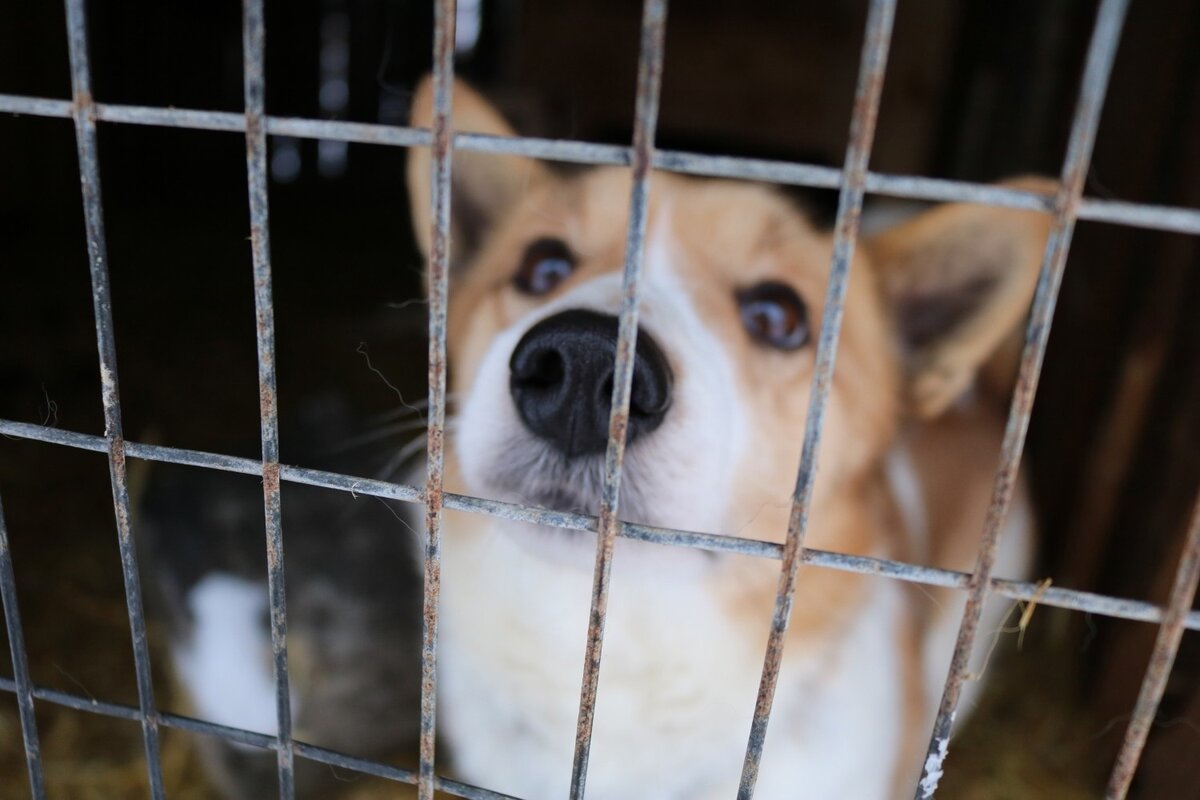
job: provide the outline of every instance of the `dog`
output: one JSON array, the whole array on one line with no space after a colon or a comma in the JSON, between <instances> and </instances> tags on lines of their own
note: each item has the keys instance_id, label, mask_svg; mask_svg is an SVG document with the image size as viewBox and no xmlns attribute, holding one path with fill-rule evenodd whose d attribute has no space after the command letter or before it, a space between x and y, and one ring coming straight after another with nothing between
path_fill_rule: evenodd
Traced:
<instances>
[{"instance_id":1,"label":"dog","mask_svg":"<svg viewBox=\"0 0 1200 800\"><path fill-rule=\"evenodd\" d=\"M1009 374L1051 223L1042 213L954 203L932 209L859 242L852 263L806 542L812 548L968 570L974 563L1004 426L1001 405L978 387L980 373ZM773 187L652 172L620 517L629 522L781 542L787 529L833 242ZM600 509L632 173L613 166L566 174L524 157L458 151L453 154L447 342L451 389L459 398L446 449L445 484L448 491L590 514ZM735 797L778 583L778 561L617 540L587 786L589 798L692 800ZM529 800L564 797L570 782L596 536L447 510L443 536L438 725L462 779ZM802 567L755 796L868 800L911 795L962 613L963 594L815 567ZM1002 536L996 574L1023 579L1030 569L1035 531L1026 488L1019 485ZM453 87L452 129L511 137L513 129L474 89L459 80ZM415 235L426 256L431 245L431 152L417 147L409 153L408 179ZM427 77L415 91L411 123L432 127L432 83ZM992 604L986 612L972 668L977 671L1005 610ZM1023 177L1009 185L1050 192L1050 181Z\"/></svg>"}]
</instances>

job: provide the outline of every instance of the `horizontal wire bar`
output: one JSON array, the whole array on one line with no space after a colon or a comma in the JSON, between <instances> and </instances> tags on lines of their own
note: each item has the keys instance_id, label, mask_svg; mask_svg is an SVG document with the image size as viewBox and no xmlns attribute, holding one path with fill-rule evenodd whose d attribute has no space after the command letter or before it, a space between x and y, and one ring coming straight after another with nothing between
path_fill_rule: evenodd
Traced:
<instances>
[{"instance_id":1,"label":"horizontal wire bar","mask_svg":"<svg viewBox=\"0 0 1200 800\"><path fill-rule=\"evenodd\" d=\"M837 189L841 171L837 168L775 160L658 150L652 162L655 169L699 176L736 179L815 188ZM867 172L865 186L867 193L930 202L967 202L1051 213L1053 196L1030 191L957 180ZM530 137L512 137L463 132L454 135L453 149L594 165L630 166L633 153L628 146ZM268 134L389 146L431 146L432 134L428 129L345 121L266 116ZM1200 236L1200 209L1089 198L1081 199L1076 217L1084 220ZM229 132L245 132L245 116L232 112L110 104L94 104L96 119L107 122ZM0 93L0 112L45 117L69 118L74 110L71 101Z\"/></svg>"},{"instance_id":2,"label":"horizontal wire bar","mask_svg":"<svg viewBox=\"0 0 1200 800\"><path fill-rule=\"evenodd\" d=\"M1077 219L1194 235L1200 235L1200 210L1193 209L1090 198L1082 198L1077 211Z\"/></svg>"},{"instance_id":3,"label":"horizontal wire bar","mask_svg":"<svg viewBox=\"0 0 1200 800\"><path fill-rule=\"evenodd\" d=\"M138 106L133 106L96 103L95 108L96 118L101 121L155 126L244 133L246 129L246 122L244 113Z\"/></svg>"},{"instance_id":4,"label":"horizontal wire bar","mask_svg":"<svg viewBox=\"0 0 1200 800\"><path fill-rule=\"evenodd\" d=\"M1058 587L1045 588L1041 583L992 578L991 591L1011 599L1136 622L1162 623L1165 610L1151 603ZM968 588L970 573L885 559L804 548L802 562L808 566L902 580L906 582L961 590ZM619 537L671 547L680 547L722 554L778 559L782 558L782 544L729 535L703 533L621 522ZM599 526L597 517L451 493L444 494L447 509L583 532L595 532ZM351 494L412 503L422 503L422 491L414 486L283 464L279 472L282 481L341 491ZM128 441L127 456L143 460L257 476L261 471L261 462L252 459ZM102 437L0 418L0 436L64 446L94 452L107 451ZM1200 632L1200 610L1189 612L1184 628Z\"/></svg>"},{"instance_id":5,"label":"horizontal wire bar","mask_svg":"<svg viewBox=\"0 0 1200 800\"><path fill-rule=\"evenodd\" d=\"M1162 608L1145 602L1056 587L1044 588L1041 584L995 578L991 591L1013 600L1035 601L1043 605L1139 622L1159 623L1163 620ZM805 565L873 576L893 578L917 584L955 589L966 589L970 573L865 556L859 556L806 548L802 559ZM783 548L781 544L740 537L622 523L620 537L665 546L698 549L714 553L780 559ZM583 532L595 532L597 517L448 493L444 504L449 509ZM280 478L284 481L402 502L421 503L421 493L418 487L282 464ZM262 466L255 460L190 450L128 442L127 455L139 459L257 476ZM0 419L0 435L100 452L104 450L102 438ZM1200 631L1200 610L1188 616L1186 628Z\"/></svg>"},{"instance_id":6,"label":"horizontal wire bar","mask_svg":"<svg viewBox=\"0 0 1200 800\"><path fill-rule=\"evenodd\" d=\"M417 781L416 772L357 757L298 741L292 741L294 752L305 759L400 783L415 785ZM158 721L164 727L213 737L240 744L268 750L278 750L280 746L278 737L159 710ZM70 709L133 722L141 721L141 714L137 708L123 704L89 698L55 689L33 686L30 692L35 699ZM435 786L438 790L469 800L519 800L514 797L437 775ZM0 691L19 693L18 684L12 679L0 675Z\"/></svg>"},{"instance_id":7,"label":"horizontal wire bar","mask_svg":"<svg viewBox=\"0 0 1200 800\"><path fill-rule=\"evenodd\" d=\"M73 116L74 104L68 100L16 95L0 94L0 112L21 115L62 118L68 119Z\"/></svg>"},{"instance_id":8,"label":"horizontal wire bar","mask_svg":"<svg viewBox=\"0 0 1200 800\"><path fill-rule=\"evenodd\" d=\"M1138 622L1160 623L1164 617L1161 608L1151 603L1056 587L1045 588L1039 583L994 578L991 591L1011 599ZM865 556L859 556L806 548L802 559L805 565L873 576L886 577L929 586L964 590L968 585L969 573ZM782 544L734 536L687 531L622 522L619 537L671 547L683 547L721 554L781 559ZM445 493L445 508L460 511L584 532L596 532L597 517L456 494ZM418 487L288 465L281 465L281 481L391 500L420 504L422 495ZM258 476L262 464L251 459L162 446L127 442L127 455L137 459ZM105 451L103 439L91 435L0 419L0 435L97 452ZM1200 631L1200 611L1194 611L1188 616L1185 628Z\"/></svg>"}]
</instances>

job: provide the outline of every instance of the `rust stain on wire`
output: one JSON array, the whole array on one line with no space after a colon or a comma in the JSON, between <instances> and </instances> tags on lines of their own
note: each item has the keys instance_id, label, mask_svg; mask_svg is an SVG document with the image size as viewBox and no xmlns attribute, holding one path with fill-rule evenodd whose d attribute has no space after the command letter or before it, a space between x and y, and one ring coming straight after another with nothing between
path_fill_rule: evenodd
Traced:
<instances>
[{"instance_id":1,"label":"rust stain on wire","mask_svg":"<svg viewBox=\"0 0 1200 800\"><path fill-rule=\"evenodd\" d=\"M426 510L422 631L418 795L419 800L432 800L437 782L435 771L438 617L441 575L441 538L444 497L443 485L446 378L446 329L450 236L450 207L452 152L452 95L454 79L455 0L438 0L435 6L434 31L434 112L432 138L432 231L427 283L429 312L427 468L423 498Z\"/></svg>"},{"instance_id":2,"label":"rust stain on wire","mask_svg":"<svg viewBox=\"0 0 1200 800\"><path fill-rule=\"evenodd\" d=\"M1106 793L1106 800L1124 800L1128 791L1153 722L1180 645L1189 611L1192 607L1200 580L1200 493L1194 507L1167 608L1142 684L1132 717L1110 778Z\"/></svg>"},{"instance_id":3,"label":"rust stain on wire","mask_svg":"<svg viewBox=\"0 0 1200 800\"><path fill-rule=\"evenodd\" d=\"M882 89L895 9L895 0L873 0L869 9L836 220L832 262L814 368L800 464L782 559L783 563L759 689L738 789L738 800L750 800L754 792L778 679L802 555L825 409L833 373L847 284L860 220L870 153Z\"/></svg>"},{"instance_id":4,"label":"rust stain on wire","mask_svg":"<svg viewBox=\"0 0 1200 800\"><path fill-rule=\"evenodd\" d=\"M85 226L88 245L106 441L121 564L134 659L141 722L151 796L161 800L163 792L157 709L155 705L138 568L129 518L129 500L118 376L99 173L95 107L92 94L84 0L65 0L73 100L70 109L75 125Z\"/></svg>"},{"instance_id":5,"label":"rust stain on wire","mask_svg":"<svg viewBox=\"0 0 1200 800\"><path fill-rule=\"evenodd\" d=\"M1090 45L1055 206L1055 216L1034 295L1017 382L1010 409L979 552L941 701L915 795L918 800L933 798L940 780L962 686L968 675L969 661L989 587L1001 530L1011 502L1059 288L1065 266L1109 78L1129 0L1105 0L1099 9Z\"/></svg>"},{"instance_id":6,"label":"rust stain on wire","mask_svg":"<svg viewBox=\"0 0 1200 800\"><path fill-rule=\"evenodd\" d=\"M629 224L626 241L622 296L614 372L614 381L598 531L597 548L569 797L576 800L584 797L589 759L615 540L621 524L618 517L621 472L625 449L637 332L639 290L648 213L649 181L659 105L667 8L667 0L646 0L643 8L632 154L632 182Z\"/></svg>"},{"instance_id":7,"label":"rust stain on wire","mask_svg":"<svg viewBox=\"0 0 1200 800\"><path fill-rule=\"evenodd\" d=\"M265 36L262 0L243 0L244 125L255 308L262 460L259 466L263 481L264 512L273 668L276 694L276 715L279 745L276 749L280 800L291 800L294 796L294 756L287 649L287 626L284 560L281 515L280 477L274 329L266 163L267 159L267 138L265 120Z\"/></svg>"}]
</instances>

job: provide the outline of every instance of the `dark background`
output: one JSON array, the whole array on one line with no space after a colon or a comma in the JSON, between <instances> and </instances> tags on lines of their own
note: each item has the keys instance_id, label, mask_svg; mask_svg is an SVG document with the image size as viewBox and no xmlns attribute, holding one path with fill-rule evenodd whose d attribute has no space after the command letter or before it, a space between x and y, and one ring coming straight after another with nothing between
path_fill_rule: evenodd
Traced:
<instances>
[{"instance_id":1,"label":"dark background","mask_svg":"<svg viewBox=\"0 0 1200 800\"><path fill-rule=\"evenodd\" d=\"M1163 602L1200 474L1200 253L1196 238L1083 222L1076 231L1026 450L1043 529L1042 574L1058 585ZM125 427L131 439L256 457L258 416L243 136L234 134L99 123L99 148ZM350 144L341 175L321 175L317 142L304 141L298 177L270 187L280 406L285 431L313 396L335 394L365 418L395 407L396 395L368 365L363 353L409 399L423 398L424 352L420 268L409 225L401 149ZM901 2L871 167L878 171L978 180L1059 169L1095 4L1081 0L964 4L943 0ZM695 0L670 9L659 141L665 146L840 164L866 12L863 3ZM70 120L4 116L0 132L0 417L98 434L103 428L73 129ZM104 458L46 445L0 439L0 480L36 683L136 703ZM510 113L523 133L627 142L632 118L639 4L630 0L501 0L483 3L481 39L458 67ZM1113 75L1088 183L1087 196L1200 208L1200 5L1188 0L1134 1ZM385 0L267 3L268 113L320 118L322 26L339 14L349 22L348 102L337 116L366 122L404 123L411 86L431 63L432 5ZM89 2L94 94L99 102L240 111L242 90L240 8L235 2ZM1034 753L1048 771L1081 771L1080 785L1094 786L1120 741L1156 629L1044 610L1036 613L1026 660L1054 661L1054 676L1036 671L1030 681L1065 687L1067 721L1044 735L1075 760ZM1138 797L1199 798L1200 644L1188 634L1139 776ZM64 17L57 3L26 3L0 17L0 93L70 98ZM38 705L45 742L66 735L75 761L49 759L62 796L84 796L138 755L137 727ZM14 703L0 694L0 774L21 764ZM967 738L949 759L951 788L955 764L969 762ZM283 437L284 461L302 457Z\"/></svg>"}]
</instances>

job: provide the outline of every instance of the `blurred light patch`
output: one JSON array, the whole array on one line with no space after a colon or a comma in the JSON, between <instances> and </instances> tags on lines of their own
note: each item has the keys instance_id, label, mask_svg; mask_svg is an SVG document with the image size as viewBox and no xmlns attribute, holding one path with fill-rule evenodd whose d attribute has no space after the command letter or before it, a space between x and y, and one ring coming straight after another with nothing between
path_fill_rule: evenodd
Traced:
<instances>
[{"instance_id":1,"label":"blurred light patch","mask_svg":"<svg viewBox=\"0 0 1200 800\"><path fill-rule=\"evenodd\" d=\"M344 119L350 103L350 85L349 81L350 63L350 19L343 0L329 0L325 3L320 28L318 103L322 117L328 119ZM348 157L348 143L341 141L320 140L318 144L317 172L323 178L335 179L342 177L346 173Z\"/></svg>"},{"instance_id":2,"label":"blurred light patch","mask_svg":"<svg viewBox=\"0 0 1200 800\"><path fill-rule=\"evenodd\" d=\"M477 44L480 37L482 25L482 0L459 0L457 5L455 37L455 55L460 58L467 57L471 55Z\"/></svg>"}]
</instances>

